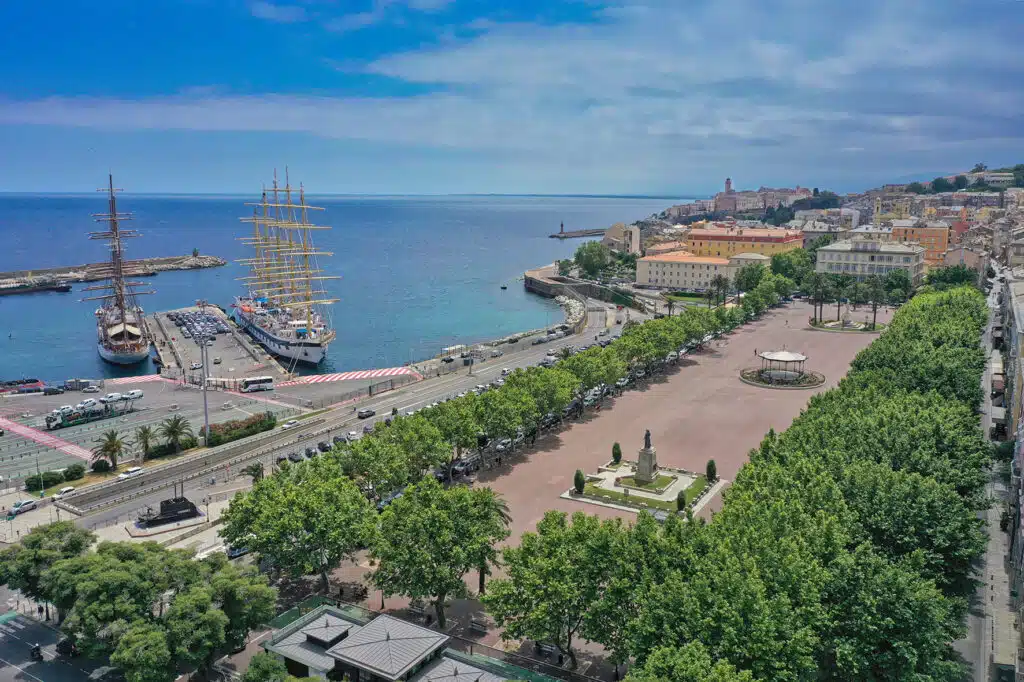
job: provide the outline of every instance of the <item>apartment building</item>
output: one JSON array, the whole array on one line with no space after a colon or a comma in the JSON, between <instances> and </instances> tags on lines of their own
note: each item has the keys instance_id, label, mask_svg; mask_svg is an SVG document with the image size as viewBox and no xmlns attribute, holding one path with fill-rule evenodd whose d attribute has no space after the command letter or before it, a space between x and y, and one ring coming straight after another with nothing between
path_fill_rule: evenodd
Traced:
<instances>
[{"instance_id":1,"label":"apartment building","mask_svg":"<svg viewBox=\"0 0 1024 682\"><path fill-rule=\"evenodd\" d=\"M948 224L940 222L930 222L926 223L916 222L911 225L895 225L906 221L894 221L891 237L892 241L903 243L918 243L925 249L925 262L930 268L943 265L949 244L950 228Z\"/></svg>"},{"instance_id":2,"label":"apartment building","mask_svg":"<svg viewBox=\"0 0 1024 682\"><path fill-rule=\"evenodd\" d=\"M830 274L848 274L860 281L874 275L884 277L893 270L905 270L915 286L921 284L925 268L924 257L925 249L917 244L905 244L864 239L851 239L842 241L819 248L817 252L816 272Z\"/></svg>"},{"instance_id":3,"label":"apartment building","mask_svg":"<svg viewBox=\"0 0 1024 682\"><path fill-rule=\"evenodd\" d=\"M720 257L699 256L686 251L676 251L648 256L638 259L636 273L636 285L677 290L702 291L707 289L712 278L719 275L731 278L732 272L729 259Z\"/></svg>"},{"instance_id":4,"label":"apartment building","mask_svg":"<svg viewBox=\"0 0 1024 682\"><path fill-rule=\"evenodd\" d=\"M798 230L770 228L730 228L709 227L692 229L687 238L687 250L697 256L727 258L742 253L757 253L768 256L778 253L784 253L802 247L803 243L803 233Z\"/></svg>"}]
</instances>

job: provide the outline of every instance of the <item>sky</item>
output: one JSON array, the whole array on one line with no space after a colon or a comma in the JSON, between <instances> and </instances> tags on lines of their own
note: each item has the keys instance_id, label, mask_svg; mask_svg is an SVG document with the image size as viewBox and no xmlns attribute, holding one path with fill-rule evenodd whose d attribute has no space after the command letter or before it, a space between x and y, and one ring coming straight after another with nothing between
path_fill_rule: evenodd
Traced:
<instances>
[{"instance_id":1,"label":"sky","mask_svg":"<svg viewBox=\"0 0 1024 682\"><path fill-rule=\"evenodd\" d=\"M983 161L993 167L1024 162L1024 0L997 0L451 0L53 0L0 2L0 64L0 192L91 192L111 170L122 187L132 192L251 192L285 166L313 193L372 194L529 193L703 195L719 190L728 175L738 188L805 185L850 192L887 182L953 173Z\"/></svg>"}]
</instances>

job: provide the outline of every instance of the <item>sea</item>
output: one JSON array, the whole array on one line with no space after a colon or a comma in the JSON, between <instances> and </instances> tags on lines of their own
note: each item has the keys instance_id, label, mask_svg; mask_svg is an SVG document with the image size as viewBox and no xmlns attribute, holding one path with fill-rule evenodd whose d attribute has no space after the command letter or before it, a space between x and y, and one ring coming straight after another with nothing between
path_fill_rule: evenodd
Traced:
<instances>
[{"instance_id":1,"label":"sea","mask_svg":"<svg viewBox=\"0 0 1024 682\"><path fill-rule=\"evenodd\" d=\"M563 314L555 302L526 292L519 278L525 270L571 256L583 240L549 239L563 222L566 230L604 228L615 222L645 218L689 197L643 198L556 196L473 196L307 196L307 202L327 209L313 213L316 223L333 227L314 234L316 247L333 255L318 259L323 274L341 276L325 283L330 297L340 299L330 310L337 335L326 360L313 371L324 373L397 366L434 356L448 345L478 342L560 322ZM258 196L118 194L118 209L134 215L126 225L142 235L125 241L126 258L184 255L194 250L229 260L225 267L194 271L162 272L143 281L155 293L138 298L147 313L193 305L201 298L229 309L234 296L242 292L245 266L234 261L250 256L242 239L252 227L239 220L253 212L244 202L258 201ZM55 382L70 378L106 378L154 373L157 368L149 361L126 369L107 364L97 356L94 316L97 301L85 301L87 284L75 284L72 293L48 292L0 297L0 380L33 377ZM106 211L105 195L0 195L0 272L100 262L109 258L103 241L90 240L88 232L104 228L90 216Z\"/></svg>"}]
</instances>

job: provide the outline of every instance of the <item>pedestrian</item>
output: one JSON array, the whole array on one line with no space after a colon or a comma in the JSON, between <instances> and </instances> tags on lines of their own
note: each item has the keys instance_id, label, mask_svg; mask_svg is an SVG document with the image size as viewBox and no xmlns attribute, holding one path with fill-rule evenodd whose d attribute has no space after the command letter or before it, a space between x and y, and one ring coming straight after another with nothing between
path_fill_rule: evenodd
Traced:
<instances>
[{"instance_id":1,"label":"pedestrian","mask_svg":"<svg viewBox=\"0 0 1024 682\"><path fill-rule=\"evenodd\" d=\"M755 347L754 351L754 355L756 358L757 354L757 350Z\"/></svg>"}]
</instances>

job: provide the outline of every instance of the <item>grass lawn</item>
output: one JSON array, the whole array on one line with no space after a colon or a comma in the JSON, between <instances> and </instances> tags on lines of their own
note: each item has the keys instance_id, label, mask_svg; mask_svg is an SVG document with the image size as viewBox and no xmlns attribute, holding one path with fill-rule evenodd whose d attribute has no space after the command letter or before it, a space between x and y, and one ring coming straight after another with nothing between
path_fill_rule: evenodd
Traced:
<instances>
[{"instance_id":1,"label":"grass lawn","mask_svg":"<svg viewBox=\"0 0 1024 682\"><path fill-rule=\"evenodd\" d=\"M620 482L623 485L649 491L661 490L667 488L673 481L676 477L667 475L659 475L650 483L641 483L636 481L634 476L623 477Z\"/></svg>"},{"instance_id":2,"label":"grass lawn","mask_svg":"<svg viewBox=\"0 0 1024 682\"><path fill-rule=\"evenodd\" d=\"M611 491L600 488L591 483L587 483L584 489L584 495L634 507L664 510L670 512L677 512L677 505L675 500L665 501L646 498L636 495L626 495L617 491ZM707 488L707 478L703 475L699 475L695 481L686 489L685 494L686 505L690 505Z\"/></svg>"},{"instance_id":3,"label":"grass lawn","mask_svg":"<svg viewBox=\"0 0 1024 682\"><path fill-rule=\"evenodd\" d=\"M85 475L82 479L59 483L44 490L44 496L50 496L66 486L74 487L79 490L90 485L101 483L117 476L127 468L137 466L147 468L171 462L183 457L196 454L203 449L202 445L186 450L184 450L177 454L163 457L150 459L140 463L138 460L126 460L118 462L118 470L100 473L94 472L87 468ZM38 491L31 494L37 497Z\"/></svg>"}]
</instances>

